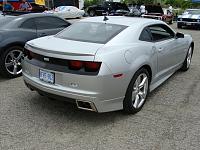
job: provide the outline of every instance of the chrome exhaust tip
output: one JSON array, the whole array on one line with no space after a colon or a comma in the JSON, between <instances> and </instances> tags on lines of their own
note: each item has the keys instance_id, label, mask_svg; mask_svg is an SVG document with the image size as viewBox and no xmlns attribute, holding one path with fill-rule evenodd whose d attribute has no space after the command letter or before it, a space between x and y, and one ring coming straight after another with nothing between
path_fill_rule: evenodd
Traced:
<instances>
[{"instance_id":1,"label":"chrome exhaust tip","mask_svg":"<svg viewBox=\"0 0 200 150\"><path fill-rule=\"evenodd\" d=\"M77 107L80 109L84 110L97 112L97 110L94 104L94 103L86 101L78 100L76 100Z\"/></svg>"}]
</instances>

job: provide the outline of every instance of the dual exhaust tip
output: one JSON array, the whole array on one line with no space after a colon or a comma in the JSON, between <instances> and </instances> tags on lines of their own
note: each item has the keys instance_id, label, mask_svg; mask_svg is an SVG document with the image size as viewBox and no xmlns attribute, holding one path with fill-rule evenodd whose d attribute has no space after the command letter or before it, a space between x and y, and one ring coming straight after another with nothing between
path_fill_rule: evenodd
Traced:
<instances>
[{"instance_id":1,"label":"dual exhaust tip","mask_svg":"<svg viewBox=\"0 0 200 150\"><path fill-rule=\"evenodd\" d=\"M76 100L76 104L79 109L90 111L97 112L97 110L94 104L94 103L88 101ZM34 91L34 89L25 82L25 85L32 91ZM42 93L41 95L43 95Z\"/></svg>"},{"instance_id":2,"label":"dual exhaust tip","mask_svg":"<svg viewBox=\"0 0 200 150\"><path fill-rule=\"evenodd\" d=\"M86 101L76 100L77 107L80 109L90 111L97 112L97 110L94 104L94 103Z\"/></svg>"}]
</instances>

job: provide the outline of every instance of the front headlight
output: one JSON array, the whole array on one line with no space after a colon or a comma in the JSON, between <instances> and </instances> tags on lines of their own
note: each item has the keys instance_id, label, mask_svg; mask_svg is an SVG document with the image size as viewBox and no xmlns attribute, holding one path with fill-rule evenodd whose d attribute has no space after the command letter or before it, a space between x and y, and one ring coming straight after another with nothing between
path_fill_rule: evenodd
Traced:
<instances>
[{"instance_id":1,"label":"front headlight","mask_svg":"<svg viewBox=\"0 0 200 150\"><path fill-rule=\"evenodd\" d=\"M200 22L200 19L197 19L197 22Z\"/></svg>"}]
</instances>

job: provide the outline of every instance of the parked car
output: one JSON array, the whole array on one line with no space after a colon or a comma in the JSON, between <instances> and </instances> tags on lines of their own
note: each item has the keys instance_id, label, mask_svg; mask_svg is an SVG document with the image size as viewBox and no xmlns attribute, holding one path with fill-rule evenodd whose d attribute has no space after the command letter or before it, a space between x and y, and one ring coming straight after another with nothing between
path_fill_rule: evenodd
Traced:
<instances>
[{"instance_id":1,"label":"parked car","mask_svg":"<svg viewBox=\"0 0 200 150\"><path fill-rule=\"evenodd\" d=\"M162 21L150 19L119 16L109 16L107 17L92 17L85 19L73 24L69 27L56 35L37 39L27 42L25 46L25 56L23 62L23 76L25 83L31 90L35 90L44 95L51 97L67 100L76 103L78 108L98 112L105 112L123 109L127 112L131 113L135 113L139 111L145 103L148 93L157 87L173 74L176 70L181 69L185 71L190 67L194 44L191 36L176 32Z\"/></svg>"},{"instance_id":2,"label":"parked car","mask_svg":"<svg viewBox=\"0 0 200 150\"><path fill-rule=\"evenodd\" d=\"M145 8L147 12L146 14L142 15L142 17L155 19L164 21L165 22L171 24L173 23L173 13L172 13L167 9L161 9L163 8L159 5L149 5L145 6Z\"/></svg>"},{"instance_id":3,"label":"parked car","mask_svg":"<svg viewBox=\"0 0 200 150\"><path fill-rule=\"evenodd\" d=\"M43 36L55 34L70 25L68 22L58 17L50 15L44 14L25 14L27 15L15 16L7 16L7 15L0 18L0 74L6 77L10 77L11 78L15 77L20 76L22 71L21 66L21 57L23 49L24 46L27 41Z\"/></svg>"},{"instance_id":4,"label":"parked car","mask_svg":"<svg viewBox=\"0 0 200 150\"><path fill-rule=\"evenodd\" d=\"M178 16L177 25L178 28L182 28L184 26L191 26L195 27L200 28L200 9L187 9L183 14Z\"/></svg>"},{"instance_id":5,"label":"parked car","mask_svg":"<svg viewBox=\"0 0 200 150\"><path fill-rule=\"evenodd\" d=\"M120 15L124 15L128 13L129 11L129 9L126 4L117 2L104 2L104 3L97 5L95 5L88 7L87 13L88 11L89 16L100 16L105 14L112 15L116 15L116 16Z\"/></svg>"},{"instance_id":6,"label":"parked car","mask_svg":"<svg viewBox=\"0 0 200 150\"><path fill-rule=\"evenodd\" d=\"M83 10L78 9L77 7L71 6L60 6L58 7L54 10L49 11L45 11L45 13L48 13L53 14L60 17L64 19L73 18L78 18L82 17L85 13L85 11Z\"/></svg>"}]
</instances>

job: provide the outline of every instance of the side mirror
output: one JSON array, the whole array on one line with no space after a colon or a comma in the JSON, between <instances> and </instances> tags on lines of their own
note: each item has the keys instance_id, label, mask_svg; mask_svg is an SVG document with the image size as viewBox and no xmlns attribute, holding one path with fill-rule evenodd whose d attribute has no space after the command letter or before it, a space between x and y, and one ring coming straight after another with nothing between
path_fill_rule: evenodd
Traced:
<instances>
[{"instance_id":1,"label":"side mirror","mask_svg":"<svg viewBox=\"0 0 200 150\"><path fill-rule=\"evenodd\" d=\"M177 40L179 38L184 38L184 34L182 33L177 32L176 35Z\"/></svg>"}]
</instances>

